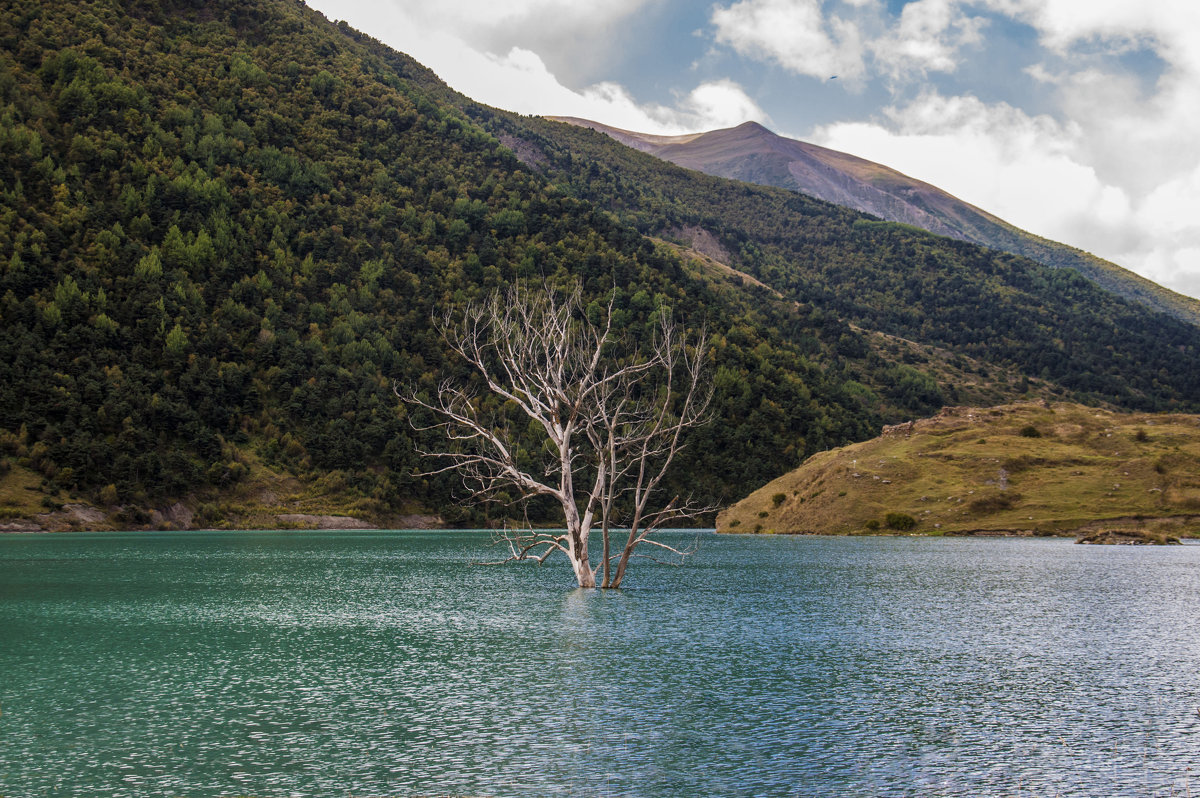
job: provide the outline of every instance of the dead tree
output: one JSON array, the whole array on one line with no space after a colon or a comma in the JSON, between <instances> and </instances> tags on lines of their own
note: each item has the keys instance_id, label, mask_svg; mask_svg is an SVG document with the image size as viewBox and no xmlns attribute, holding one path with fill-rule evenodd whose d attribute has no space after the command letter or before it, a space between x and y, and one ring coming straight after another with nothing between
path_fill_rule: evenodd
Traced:
<instances>
[{"instance_id":1,"label":"dead tree","mask_svg":"<svg viewBox=\"0 0 1200 798\"><path fill-rule=\"evenodd\" d=\"M663 480L683 445L684 432L705 421L711 393L704 370L707 342L704 332L689 338L667 312L660 312L651 342L639 348L614 329L611 302L599 325L583 319L580 287L565 294L516 285L468 307L459 319L448 313L436 324L451 349L467 361L478 376L478 390L457 380L443 380L433 396L395 389L403 400L428 410L434 420L423 429L443 429L451 445L445 451L421 452L445 463L430 473L458 471L472 497L479 500L551 498L562 508L564 529L540 530L528 525L504 530L503 537L512 560L544 561L556 551L567 555L580 587L619 587L638 548L644 545L681 557L687 552L652 538L655 532L708 511L680 495L661 502ZM595 529L603 538L599 563L592 564L588 539ZM548 455L538 464L528 454L532 451Z\"/></svg>"}]
</instances>

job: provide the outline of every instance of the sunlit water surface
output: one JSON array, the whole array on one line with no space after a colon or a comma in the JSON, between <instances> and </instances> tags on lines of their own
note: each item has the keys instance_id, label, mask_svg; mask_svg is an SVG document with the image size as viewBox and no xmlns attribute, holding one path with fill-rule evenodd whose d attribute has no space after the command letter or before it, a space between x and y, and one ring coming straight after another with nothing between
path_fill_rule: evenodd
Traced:
<instances>
[{"instance_id":1,"label":"sunlit water surface","mask_svg":"<svg viewBox=\"0 0 1200 798\"><path fill-rule=\"evenodd\" d=\"M699 550L681 569L639 561L621 592L573 591L567 565L489 567L470 563L495 556L486 534L411 532L171 533L0 536L0 795L197 796L495 795L768 796L1200 795L1200 547L1083 547L1061 541L698 536Z\"/></svg>"}]
</instances>

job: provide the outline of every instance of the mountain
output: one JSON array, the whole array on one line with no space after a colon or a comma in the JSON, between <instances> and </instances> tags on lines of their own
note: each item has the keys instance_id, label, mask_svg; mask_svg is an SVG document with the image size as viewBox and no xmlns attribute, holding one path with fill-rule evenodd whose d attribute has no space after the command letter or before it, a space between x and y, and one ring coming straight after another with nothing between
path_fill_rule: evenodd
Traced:
<instances>
[{"instance_id":1,"label":"mountain","mask_svg":"<svg viewBox=\"0 0 1200 798\"><path fill-rule=\"evenodd\" d=\"M413 427L391 388L394 382L433 390L444 373L463 371L432 328L431 319L517 279L584 284L588 300L611 300L628 334L638 338L661 306L711 330L721 423L698 432L673 486L709 502L726 502L826 446L867 436L879 423L943 402L936 378L877 353L863 333L830 315L712 277L697 261L558 186L462 113L428 69L296 3L269 0L5 2L0 17L0 514L0 522L38 526L281 525L334 514L392 526L422 514L469 526L499 522L485 510L460 506L456 478L424 475L419 450L439 449L445 442ZM996 382L963 371L973 367L925 348L949 382L1011 396L1020 378L996 368Z\"/></svg>"},{"instance_id":2,"label":"mountain","mask_svg":"<svg viewBox=\"0 0 1200 798\"><path fill-rule=\"evenodd\" d=\"M405 524L416 515L476 526L502 522L503 512L460 505L461 485L451 475L427 475L419 453L445 443L410 420L392 390L395 382L431 392L444 375L465 376L430 321L517 279L582 285L588 302L612 302L625 333L638 339L661 307L711 331L715 423L696 431L670 489L726 504L825 449L869 438L884 424L931 413L948 402L1002 402L1029 395L1144 409L1200 409L1199 329L1110 295L1072 273L874 218L795 193L703 175L629 149L594 131L488 108L457 94L416 61L290 0L7 1L0 16L0 491L0 523L79 526L263 526L351 516L377 525ZM539 456L536 439L521 456Z\"/></svg>"},{"instance_id":3,"label":"mountain","mask_svg":"<svg viewBox=\"0 0 1200 798\"><path fill-rule=\"evenodd\" d=\"M908 224L942 235L1028 257L1049 266L1073 268L1107 290L1195 324L1200 324L1200 301L1172 291L1087 252L1028 233L929 184L867 160L805 142L779 136L756 122L747 122L737 127L681 136L661 136L632 132L573 117L550 117L557 120L601 131L622 143L678 165L713 175L798 191L890 221Z\"/></svg>"},{"instance_id":4,"label":"mountain","mask_svg":"<svg viewBox=\"0 0 1200 798\"><path fill-rule=\"evenodd\" d=\"M1051 268L1025 258L928 233L908 225L886 222L795 192L714 177L682 168L625 146L596 131L559 122L504 113L447 96L560 188L605 210L644 233L707 251L726 267L787 300L848 322L854 328L1016 369L1026 379L1041 379L1089 402L1110 402L1133 409L1180 409L1194 406L1200 395L1200 375L1193 376L1200 329L1103 290L1073 270Z\"/></svg>"},{"instance_id":5,"label":"mountain","mask_svg":"<svg viewBox=\"0 0 1200 798\"><path fill-rule=\"evenodd\" d=\"M774 480L719 515L717 523L721 532L856 534L884 531L924 534L1017 534L1066 535L1115 530L1139 530L1175 536L1200 536L1200 489L1195 476L1200 465L1200 416L1125 414L1065 403L1027 403L990 408L946 407L935 417L883 429L881 437L815 455L796 470Z\"/></svg>"}]
</instances>

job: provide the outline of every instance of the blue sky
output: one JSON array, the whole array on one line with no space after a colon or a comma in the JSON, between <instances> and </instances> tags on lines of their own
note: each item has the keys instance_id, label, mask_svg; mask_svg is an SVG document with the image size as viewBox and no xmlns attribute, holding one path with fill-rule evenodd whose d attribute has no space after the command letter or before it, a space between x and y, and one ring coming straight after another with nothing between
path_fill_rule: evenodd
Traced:
<instances>
[{"instance_id":1,"label":"blue sky","mask_svg":"<svg viewBox=\"0 0 1200 798\"><path fill-rule=\"evenodd\" d=\"M1093 252L1183 293L1200 297L1200 2L1192 0L663 0L309 0L309 5L419 59L457 89L485 103L523 113L580 116L640 132L677 133L728 127L753 118L780 133L865 157L929 182L1032 232Z\"/></svg>"}]
</instances>

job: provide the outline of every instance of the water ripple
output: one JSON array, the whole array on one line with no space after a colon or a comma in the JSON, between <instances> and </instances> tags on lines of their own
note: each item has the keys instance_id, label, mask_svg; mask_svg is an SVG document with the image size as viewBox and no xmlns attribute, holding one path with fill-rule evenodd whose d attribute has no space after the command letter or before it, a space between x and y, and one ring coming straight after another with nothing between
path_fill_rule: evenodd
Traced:
<instances>
[{"instance_id":1,"label":"water ripple","mask_svg":"<svg viewBox=\"0 0 1200 798\"><path fill-rule=\"evenodd\" d=\"M1200 546L1137 550L1074 546L1060 541L703 537L700 552L682 569L641 564L621 593L572 591L566 568L472 567L487 556L485 535L411 532L6 536L0 539L0 795L196 796L255 795L394 795L1165 796L1200 792L1189 781L1200 769L1200 638L1193 618L1200 591Z\"/></svg>"}]
</instances>

